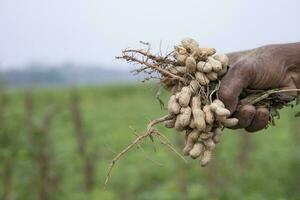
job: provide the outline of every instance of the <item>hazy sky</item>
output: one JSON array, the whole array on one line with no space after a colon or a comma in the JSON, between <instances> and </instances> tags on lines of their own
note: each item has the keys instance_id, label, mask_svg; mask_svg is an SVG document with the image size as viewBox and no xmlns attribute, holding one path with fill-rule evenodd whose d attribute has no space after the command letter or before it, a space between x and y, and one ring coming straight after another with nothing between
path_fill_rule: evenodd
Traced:
<instances>
[{"instance_id":1,"label":"hazy sky","mask_svg":"<svg viewBox=\"0 0 300 200\"><path fill-rule=\"evenodd\" d=\"M99 63L109 66L118 66L118 62L114 61L114 57L120 53L121 49L128 47L138 47L138 40L147 41L157 45L161 39L164 47L178 43L182 38L193 37L205 46L215 47L218 51L227 52L251 48L270 43L280 43L300 41L300 0L251 0L246 1L240 0L207 0L203 1L199 0L184 1L174 0L111 0L107 1L99 0L0 0L0 66L5 68L12 65L22 65L32 62L44 62L56 64L66 62Z\"/></svg>"}]
</instances>

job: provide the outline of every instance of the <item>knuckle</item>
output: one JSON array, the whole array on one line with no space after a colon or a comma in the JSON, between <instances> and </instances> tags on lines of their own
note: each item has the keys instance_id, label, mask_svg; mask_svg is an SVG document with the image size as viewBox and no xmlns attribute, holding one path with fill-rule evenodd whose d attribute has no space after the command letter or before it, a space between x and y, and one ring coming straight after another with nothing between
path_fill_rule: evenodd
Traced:
<instances>
[{"instance_id":1,"label":"knuckle","mask_svg":"<svg viewBox=\"0 0 300 200\"><path fill-rule=\"evenodd\" d=\"M256 112L256 110L254 106L250 105L244 105L243 107L242 105L241 112L241 116L248 119L251 118L253 118Z\"/></svg>"},{"instance_id":2,"label":"knuckle","mask_svg":"<svg viewBox=\"0 0 300 200\"><path fill-rule=\"evenodd\" d=\"M259 119L263 120L268 119L269 115L269 110L266 108L259 108L258 110L257 108L257 113L256 114Z\"/></svg>"},{"instance_id":3,"label":"knuckle","mask_svg":"<svg viewBox=\"0 0 300 200\"><path fill-rule=\"evenodd\" d=\"M220 98L222 101L226 101L226 102L230 101L234 98L235 94L234 93L231 89L224 85L221 85L220 90L219 88L218 94Z\"/></svg>"}]
</instances>

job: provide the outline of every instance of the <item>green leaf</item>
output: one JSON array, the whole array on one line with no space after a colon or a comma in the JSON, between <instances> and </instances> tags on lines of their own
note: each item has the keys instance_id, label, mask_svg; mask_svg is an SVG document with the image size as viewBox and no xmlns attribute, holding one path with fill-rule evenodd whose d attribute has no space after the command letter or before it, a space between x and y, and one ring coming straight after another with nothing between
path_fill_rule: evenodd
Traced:
<instances>
[{"instance_id":1,"label":"green leaf","mask_svg":"<svg viewBox=\"0 0 300 200\"><path fill-rule=\"evenodd\" d=\"M296 104L297 106L300 102L300 96L299 94L296 98Z\"/></svg>"},{"instance_id":2,"label":"green leaf","mask_svg":"<svg viewBox=\"0 0 300 200\"><path fill-rule=\"evenodd\" d=\"M153 142L154 142L154 139L152 135L149 135L150 140Z\"/></svg>"},{"instance_id":3,"label":"green leaf","mask_svg":"<svg viewBox=\"0 0 300 200\"><path fill-rule=\"evenodd\" d=\"M166 110L165 105L162 99L160 98L161 94L161 88L163 87L160 87L156 94L156 98L158 101L160 105L161 110Z\"/></svg>"},{"instance_id":4,"label":"green leaf","mask_svg":"<svg viewBox=\"0 0 300 200\"><path fill-rule=\"evenodd\" d=\"M272 126L276 126L276 124L274 118L272 116L271 124Z\"/></svg>"},{"instance_id":5,"label":"green leaf","mask_svg":"<svg viewBox=\"0 0 300 200\"><path fill-rule=\"evenodd\" d=\"M297 112L295 115L295 117L300 117L300 112Z\"/></svg>"}]
</instances>

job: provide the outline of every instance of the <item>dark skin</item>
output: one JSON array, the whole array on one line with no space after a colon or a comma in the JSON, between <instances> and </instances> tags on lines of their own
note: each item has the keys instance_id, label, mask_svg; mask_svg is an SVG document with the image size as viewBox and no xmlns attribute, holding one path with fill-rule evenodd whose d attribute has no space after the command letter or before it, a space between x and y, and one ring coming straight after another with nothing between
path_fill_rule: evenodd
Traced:
<instances>
[{"instance_id":1,"label":"dark skin","mask_svg":"<svg viewBox=\"0 0 300 200\"><path fill-rule=\"evenodd\" d=\"M228 54L230 68L226 75L222 78L219 93L219 98L223 101L225 105L231 112L233 116L239 119L239 124L233 129L244 128L249 132L259 131L267 126L269 117L269 110L264 107L255 107L252 105L245 105L241 107L236 112L239 95L244 88L257 89L273 89L277 88L282 89L300 89L300 43L291 43L289 44L283 44L269 45L250 50ZM290 92L289 95L297 96L297 92Z\"/></svg>"}]
</instances>

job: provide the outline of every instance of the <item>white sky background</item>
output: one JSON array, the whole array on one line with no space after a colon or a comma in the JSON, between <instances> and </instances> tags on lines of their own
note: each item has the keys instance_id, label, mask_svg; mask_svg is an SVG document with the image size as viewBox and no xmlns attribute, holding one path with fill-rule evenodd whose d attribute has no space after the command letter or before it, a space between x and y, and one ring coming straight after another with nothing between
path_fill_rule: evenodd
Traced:
<instances>
[{"instance_id":1,"label":"white sky background","mask_svg":"<svg viewBox=\"0 0 300 200\"><path fill-rule=\"evenodd\" d=\"M150 42L157 46L162 39L164 49L167 45L171 47L185 37L192 37L199 41L201 45L213 47L222 52L236 51L256 47L264 44L294 42L300 41L300 0L250 0L246 1L238 0L193 0L187 1L177 0L46 0L0 0L0 68L7 68L12 65L21 67L31 62L36 62L56 64L67 62L91 63L102 64L108 67L119 67L125 64L114 60L115 56L120 54L121 50L127 47L139 47L138 41L141 40Z\"/></svg>"}]
</instances>

